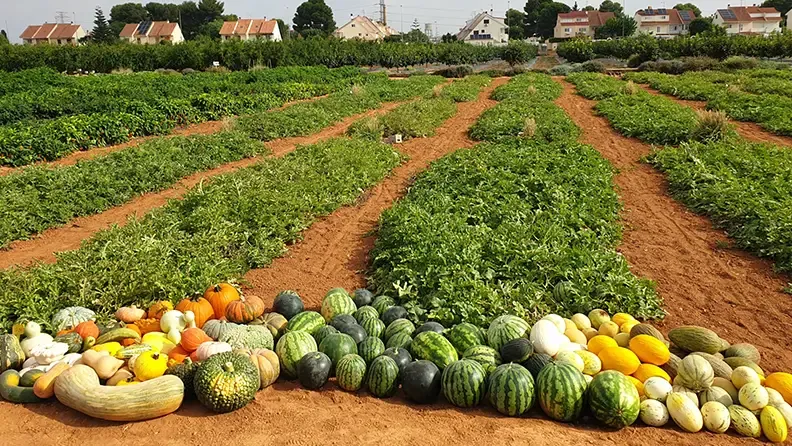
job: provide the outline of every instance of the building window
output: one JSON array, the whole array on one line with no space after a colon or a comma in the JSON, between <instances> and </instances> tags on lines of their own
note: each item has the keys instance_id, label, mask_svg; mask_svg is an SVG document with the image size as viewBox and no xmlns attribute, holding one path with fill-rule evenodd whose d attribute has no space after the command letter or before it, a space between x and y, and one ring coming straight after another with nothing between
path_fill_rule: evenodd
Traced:
<instances>
[{"instance_id":1,"label":"building window","mask_svg":"<svg viewBox=\"0 0 792 446\"><path fill-rule=\"evenodd\" d=\"M571 32L571 28L564 28L564 32L566 33L570 33Z\"/></svg>"},{"instance_id":2,"label":"building window","mask_svg":"<svg viewBox=\"0 0 792 446\"><path fill-rule=\"evenodd\" d=\"M355 24L353 23L352 22L351 27L355 27Z\"/></svg>"},{"instance_id":3,"label":"building window","mask_svg":"<svg viewBox=\"0 0 792 446\"><path fill-rule=\"evenodd\" d=\"M661 27L657 26L659 27L656 27L656 32L659 34L661 30Z\"/></svg>"},{"instance_id":4,"label":"building window","mask_svg":"<svg viewBox=\"0 0 792 446\"><path fill-rule=\"evenodd\" d=\"M676 30L677 32L678 28L675 24L674 29L675 32Z\"/></svg>"},{"instance_id":5,"label":"building window","mask_svg":"<svg viewBox=\"0 0 792 446\"><path fill-rule=\"evenodd\" d=\"M484 19L483 23L485 24L483 25L488 25L490 23L489 19Z\"/></svg>"},{"instance_id":6,"label":"building window","mask_svg":"<svg viewBox=\"0 0 792 446\"><path fill-rule=\"evenodd\" d=\"M580 28L579 32L584 33L588 32L586 31L588 30L584 27Z\"/></svg>"}]
</instances>

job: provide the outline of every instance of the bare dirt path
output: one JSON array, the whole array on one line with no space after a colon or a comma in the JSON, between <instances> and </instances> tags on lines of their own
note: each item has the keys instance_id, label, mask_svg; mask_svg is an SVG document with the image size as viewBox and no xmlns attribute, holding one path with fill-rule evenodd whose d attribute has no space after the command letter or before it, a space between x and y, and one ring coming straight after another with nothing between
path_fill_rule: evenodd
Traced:
<instances>
[{"instance_id":1,"label":"bare dirt path","mask_svg":"<svg viewBox=\"0 0 792 446\"><path fill-rule=\"evenodd\" d=\"M764 129L758 123L729 120L735 127L738 134L749 141L769 143L792 147L792 137L776 135ZM682 105L690 107L696 110L706 110L707 101L697 101L680 99L672 95L662 93L645 84L635 84L652 94L669 98Z\"/></svg>"},{"instance_id":2,"label":"bare dirt path","mask_svg":"<svg viewBox=\"0 0 792 446\"><path fill-rule=\"evenodd\" d=\"M114 224L123 226L131 216L142 216L151 210L166 204L168 200L181 198L192 187L213 177L247 167L260 161L262 157L252 157L225 164L209 170L198 172L182 179L172 187L162 191L143 194L122 205L111 208L98 214L77 218L62 226L46 230L30 239L12 242L6 249L0 251L0 269L8 268L14 265L29 265L35 262L53 263L56 259L55 253L79 248L81 242L93 234ZM282 156L294 150L298 145L309 144L332 137L343 135L348 127L355 121L360 118L384 113L396 107L400 103L387 103L378 109L349 117L340 122L317 133L302 137L285 138L266 143L273 156Z\"/></svg>"}]
</instances>

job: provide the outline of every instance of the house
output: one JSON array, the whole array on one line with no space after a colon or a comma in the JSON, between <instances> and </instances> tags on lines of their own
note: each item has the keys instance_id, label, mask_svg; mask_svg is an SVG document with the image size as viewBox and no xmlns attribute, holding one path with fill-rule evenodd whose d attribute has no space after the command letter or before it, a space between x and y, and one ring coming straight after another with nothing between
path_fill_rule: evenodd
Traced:
<instances>
[{"instance_id":1,"label":"house","mask_svg":"<svg viewBox=\"0 0 792 446\"><path fill-rule=\"evenodd\" d=\"M770 7L758 7L754 6L744 7L732 7L730 6L726 9L717 9L713 23L718 26L722 26L726 30L727 34L745 34L768 35L773 32L781 32L781 24L782 20L781 13L774 8Z\"/></svg>"},{"instance_id":2,"label":"house","mask_svg":"<svg viewBox=\"0 0 792 446\"><path fill-rule=\"evenodd\" d=\"M493 16L490 12L481 12L472 19L467 22L457 35L457 40L469 43L475 45L493 45L498 46L508 44L508 29L505 23L505 19Z\"/></svg>"},{"instance_id":3,"label":"house","mask_svg":"<svg viewBox=\"0 0 792 446\"><path fill-rule=\"evenodd\" d=\"M577 36L583 36L594 37L596 28L600 27L609 19L615 16L613 12L585 11L572 11L568 13L559 13L554 31L554 38L569 38Z\"/></svg>"},{"instance_id":4,"label":"house","mask_svg":"<svg viewBox=\"0 0 792 446\"><path fill-rule=\"evenodd\" d=\"M225 21L222 26L220 32L221 40L240 40L244 41L251 40L255 40L282 41L282 37L277 20L273 19L269 20L264 18L260 19L240 19L236 21Z\"/></svg>"},{"instance_id":5,"label":"house","mask_svg":"<svg viewBox=\"0 0 792 446\"><path fill-rule=\"evenodd\" d=\"M87 35L81 25L58 23L45 23L42 25L29 25L20 36L24 44L31 45L46 43L58 45L77 45L82 38Z\"/></svg>"},{"instance_id":6,"label":"house","mask_svg":"<svg viewBox=\"0 0 792 446\"><path fill-rule=\"evenodd\" d=\"M787 28L792 30L792 9L790 9L787 13L786 15L787 19Z\"/></svg>"},{"instance_id":7,"label":"house","mask_svg":"<svg viewBox=\"0 0 792 446\"><path fill-rule=\"evenodd\" d=\"M648 34L660 38L670 38L689 33L689 23L696 18L695 12L688 10L666 9L667 8L653 9L650 5L647 9L639 10L633 15L637 25L636 34Z\"/></svg>"},{"instance_id":8,"label":"house","mask_svg":"<svg viewBox=\"0 0 792 446\"><path fill-rule=\"evenodd\" d=\"M163 42L180 43L185 40L180 27L178 23L171 23L168 21L145 21L143 22L126 24L119 35L120 39L135 44L157 44Z\"/></svg>"},{"instance_id":9,"label":"house","mask_svg":"<svg viewBox=\"0 0 792 446\"><path fill-rule=\"evenodd\" d=\"M337 29L333 34L337 37L347 39L351 39L355 38L365 40L381 40L389 36L399 34L397 31L390 27L377 21L374 21L368 17L364 16L356 16L350 18L349 22Z\"/></svg>"}]
</instances>

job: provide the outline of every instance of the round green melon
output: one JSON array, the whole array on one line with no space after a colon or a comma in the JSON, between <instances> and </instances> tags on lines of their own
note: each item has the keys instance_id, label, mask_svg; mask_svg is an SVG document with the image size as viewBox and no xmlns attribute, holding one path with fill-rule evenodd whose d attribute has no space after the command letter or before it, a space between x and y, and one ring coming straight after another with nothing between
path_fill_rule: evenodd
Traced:
<instances>
[{"instance_id":1,"label":"round green melon","mask_svg":"<svg viewBox=\"0 0 792 446\"><path fill-rule=\"evenodd\" d=\"M366 362L361 356L354 354L348 354L339 360L336 366L336 379L339 386L344 390L352 392L358 391L363 385L366 374Z\"/></svg>"},{"instance_id":2,"label":"round green melon","mask_svg":"<svg viewBox=\"0 0 792 446\"><path fill-rule=\"evenodd\" d=\"M464 408L477 406L480 403L486 391L486 387L487 375L485 369L478 362L468 359L463 359L452 363L446 367L443 371L441 379L441 387L443 394L448 401L455 406Z\"/></svg>"},{"instance_id":3,"label":"round green melon","mask_svg":"<svg viewBox=\"0 0 792 446\"><path fill-rule=\"evenodd\" d=\"M514 339L525 337L526 333L530 327L526 321L516 316L510 315L504 315L495 319L490 325L487 331L487 337L489 346L500 352L500 350L505 344Z\"/></svg>"},{"instance_id":4,"label":"round green melon","mask_svg":"<svg viewBox=\"0 0 792 446\"><path fill-rule=\"evenodd\" d=\"M557 363L553 362L544 366L538 376L537 383L537 395L541 409L551 418L558 421L571 422L579 418L583 406L587 386L583 374L573 365L566 363Z\"/></svg>"},{"instance_id":5,"label":"round green melon","mask_svg":"<svg viewBox=\"0 0 792 446\"><path fill-rule=\"evenodd\" d=\"M386 398L394 395L398 389L398 382L399 368L395 360L387 356L383 355L374 359L368 369L367 385L371 393L375 396L381 398Z\"/></svg>"},{"instance_id":6,"label":"round green melon","mask_svg":"<svg viewBox=\"0 0 792 446\"><path fill-rule=\"evenodd\" d=\"M386 342L393 336L400 333L404 333L411 337L413 332L415 331L415 327L413 323L407 319L401 318L394 321L389 325L387 327L384 333L384 339Z\"/></svg>"},{"instance_id":7,"label":"round green melon","mask_svg":"<svg viewBox=\"0 0 792 446\"><path fill-rule=\"evenodd\" d=\"M533 354L534 350L533 345L529 339L525 338L518 338L508 342L501 347L500 353L503 362L507 363L511 362L516 363L521 363L529 358Z\"/></svg>"},{"instance_id":8,"label":"round green melon","mask_svg":"<svg viewBox=\"0 0 792 446\"><path fill-rule=\"evenodd\" d=\"M619 371L611 370L602 372L596 375L588 387L588 399L591 412L597 420L609 427L619 429L633 424L639 416L640 408L640 399L637 389L628 378Z\"/></svg>"},{"instance_id":9,"label":"round green melon","mask_svg":"<svg viewBox=\"0 0 792 446\"><path fill-rule=\"evenodd\" d=\"M225 352L211 356L200 364L194 376L194 389L198 400L206 407L214 412L225 413L240 409L255 399L256 393L259 389L260 379L258 370L249 357L243 354L232 352ZM312 343L313 339L307 336Z\"/></svg>"},{"instance_id":10,"label":"round green melon","mask_svg":"<svg viewBox=\"0 0 792 446\"><path fill-rule=\"evenodd\" d=\"M287 331L304 331L312 335L314 334L326 324L324 317L319 313L312 311L306 311L299 313L289 320L287 327Z\"/></svg>"},{"instance_id":11,"label":"round green melon","mask_svg":"<svg viewBox=\"0 0 792 446\"><path fill-rule=\"evenodd\" d=\"M347 354L358 354L357 344L351 336L343 333L329 334L324 338L318 348L320 352L324 353L330 358L331 362L330 376L334 376L336 363Z\"/></svg>"},{"instance_id":12,"label":"round green melon","mask_svg":"<svg viewBox=\"0 0 792 446\"><path fill-rule=\"evenodd\" d=\"M370 364L377 357L383 354L386 348L386 347L382 340L377 337L369 336L357 345L359 355L363 358L366 364Z\"/></svg>"},{"instance_id":13,"label":"round green melon","mask_svg":"<svg viewBox=\"0 0 792 446\"><path fill-rule=\"evenodd\" d=\"M391 297L382 295L384 296L379 296L375 298L371 305L376 311L377 311L378 315L382 315L388 308L395 305L396 303Z\"/></svg>"},{"instance_id":14,"label":"round green melon","mask_svg":"<svg viewBox=\"0 0 792 446\"><path fill-rule=\"evenodd\" d=\"M531 409L535 400L534 381L530 372L519 364L509 363L498 366L489 377L488 390L489 400L492 406L501 413L510 416L519 416Z\"/></svg>"},{"instance_id":15,"label":"round green melon","mask_svg":"<svg viewBox=\"0 0 792 446\"><path fill-rule=\"evenodd\" d=\"M444 336L448 339L455 348L460 356L471 347L485 344L484 336L481 330L476 326L467 322L458 324L444 332Z\"/></svg>"},{"instance_id":16,"label":"round green melon","mask_svg":"<svg viewBox=\"0 0 792 446\"><path fill-rule=\"evenodd\" d=\"M498 366L502 363L502 360L500 354L492 348L486 345L477 345L466 350L462 356L465 359L471 359L481 364L489 375Z\"/></svg>"},{"instance_id":17,"label":"round green melon","mask_svg":"<svg viewBox=\"0 0 792 446\"><path fill-rule=\"evenodd\" d=\"M306 331L291 331L284 334L278 341L276 348L276 353L280 361L281 371L284 376L292 379L297 377L297 367L300 360L306 353L319 351L315 339Z\"/></svg>"},{"instance_id":18,"label":"round green melon","mask_svg":"<svg viewBox=\"0 0 792 446\"><path fill-rule=\"evenodd\" d=\"M340 332L334 327L330 325L323 326L314 333L313 336L316 341L317 345L321 344L322 340L326 337L331 334L336 334Z\"/></svg>"},{"instance_id":19,"label":"round green melon","mask_svg":"<svg viewBox=\"0 0 792 446\"><path fill-rule=\"evenodd\" d=\"M411 336L403 331L392 336L388 340L386 344L386 348L402 348L409 351L412 340Z\"/></svg>"},{"instance_id":20,"label":"round green melon","mask_svg":"<svg viewBox=\"0 0 792 446\"><path fill-rule=\"evenodd\" d=\"M458 360L458 355L456 350L450 342L441 334L432 331L428 331L419 334L412 341L409 349L416 360L421 359L428 360L435 363L441 371L450 364Z\"/></svg>"},{"instance_id":21,"label":"round green melon","mask_svg":"<svg viewBox=\"0 0 792 446\"><path fill-rule=\"evenodd\" d=\"M379 319L375 318L365 318L360 324L362 328L366 331L367 335L373 337L382 338L386 328L384 322Z\"/></svg>"},{"instance_id":22,"label":"round green melon","mask_svg":"<svg viewBox=\"0 0 792 446\"><path fill-rule=\"evenodd\" d=\"M539 374L545 366L553 362L553 358L547 354L541 353L534 353L528 357L528 358L520 364L530 371L535 381L538 379Z\"/></svg>"},{"instance_id":23,"label":"round green melon","mask_svg":"<svg viewBox=\"0 0 792 446\"><path fill-rule=\"evenodd\" d=\"M379 314L376 309L371 306L367 305L368 306L363 306L358 308L352 316L357 320L359 324L362 324L363 320L371 318L375 319L379 319Z\"/></svg>"},{"instance_id":24,"label":"round green melon","mask_svg":"<svg viewBox=\"0 0 792 446\"><path fill-rule=\"evenodd\" d=\"M336 315L346 314L350 315L354 314L357 309L352 299L345 290L336 288L330 291L323 299L320 312L326 322L330 322Z\"/></svg>"}]
</instances>

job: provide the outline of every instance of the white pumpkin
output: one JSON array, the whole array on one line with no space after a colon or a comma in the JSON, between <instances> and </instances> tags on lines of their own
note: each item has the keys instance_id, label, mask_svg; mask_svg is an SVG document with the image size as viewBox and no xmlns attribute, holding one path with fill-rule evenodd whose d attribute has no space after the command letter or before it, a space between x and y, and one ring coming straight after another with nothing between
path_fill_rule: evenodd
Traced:
<instances>
[{"instance_id":1,"label":"white pumpkin","mask_svg":"<svg viewBox=\"0 0 792 446\"><path fill-rule=\"evenodd\" d=\"M530 339L533 344L535 352L544 353L550 356L556 356L563 341L569 342L569 340L559 332L555 324L548 320L544 319L536 322L531 330Z\"/></svg>"},{"instance_id":2,"label":"white pumpkin","mask_svg":"<svg viewBox=\"0 0 792 446\"><path fill-rule=\"evenodd\" d=\"M61 359L68 353L69 347L66 343L58 342L50 342L52 343L38 345L31 350L31 357L35 358L36 362L41 365L48 365Z\"/></svg>"},{"instance_id":3,"label":"white pumpkin","mask_svg":"<svg viewBox=\"0 0 792 446\"><path fill-rule=\"evenodd\" d=\"M560 334L563 334L566 329L566 325L563 318L561 316L554 314L549 314L540 320L546 320L552 322L555 326Z\"/></svg>"},{"instance_id":4,"label":"white pumpkin","mask_svg":"<svg viewBox=\"0 0 792 446\"><path fill-rule=\"evenodd\" d=\"M700 431L703 426L703 417L697 406L687 395L673 391L668 397L666 403L670 416L679 427L686 431L691 433Z\"/></svg>"},{"instance_id":5,"label":"white pumpkin","mask_svg":"<svg viewBox=\"0 0 792 446\"><path fill-rule=\"evenodd\" d=\"M196 356L199 361L203 361L214 355L220 353L233 351L230 344L223 342L206 342L201 344L196 351Z\"/></svg>"},{"instance_id":6,"label":"white pumpkin","mask_svg":"<svg viewBox=\"0 0 792 446\"><path fill-rule=\"evenodd\" d=\"M175 344L179 344L181 340L181 332L188 328L195 328L195 314L191 311L187 311L183 313L178 310L171 310L164 313L160 321L160 327L162 332L166 333L168 340Z\"/></svg>"},{"instance_id":7,"label":"white pumpkin","mask_svg":"<svg viewBox=\"0 0 792 446\"><path fill-rule=\"evenodd\" d=\"M730 416L728 408L719 402L715 401L710 401L702 405L701 412L704 425L709 432L720 433L724 433L729 429L730 423Z\"/></svg>"},{"instance_id":8,"label":"white pumpkin","mask_svg":"<svg viewBox=\"0 0 792 446\"><path fill-rule=\"evenodd\" d=\"M646 399L640 403L640 417L643 422L649 426L658 427L664 426L669 421L669 413L666 405L659 401L652 399Z\"/></svg>"},{"instance_id":9,"label":"white pumpkin","mask_svg":"<svg viewBox=\"0 0 792 446\"><path fill-rule=\"evenodd\" d=\"M579 330L583 330L587 328L592 328L591 322L585 314L577 313L570 318L575 324Z\"/></svg>"},{"instance_id":10,"label":"white pumpkin","mask_svg":"<svg viewBox=\"0 0 792 446\"><path fill-rule=\"evenodd\" d=\"M769 395L766 389L758 383L749 382L740 388L738 398L739 396L739 401L742 406L752 411L760 410L768 404L769 399Z\"/></svg>"},{"instance_id":11,"label":"white pumpkin","mask_svg":"<svg viewBox=\"0 0 792 446\"><path fill-rule=\"evenodd\" d=\"M31 351L37 346L49 344L53 342L53 337L48 334L41 332L41 328L38 323L31 321L26 324L24 333L26 337L19 343L27 358L31 356Z\"/></svg>"},{"instance_id":12,"label":"white pumpkin","mask_svg":"<svg viewBox=\"0 0 792 446\"><path fill-rule=\"evenodd\" d=\"M649 377L644 383L644 393L647 398L658 401L662 403L666 401L667 397L673 390L672 385L662 377Z\"/></svg>"}]
</instances>

